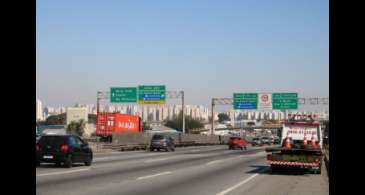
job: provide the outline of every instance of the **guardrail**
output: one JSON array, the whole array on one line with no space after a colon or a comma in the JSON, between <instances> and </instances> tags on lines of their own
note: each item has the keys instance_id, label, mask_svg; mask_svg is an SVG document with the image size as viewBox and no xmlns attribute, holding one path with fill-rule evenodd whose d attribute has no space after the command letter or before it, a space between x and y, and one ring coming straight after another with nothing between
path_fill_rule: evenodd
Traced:
<instances>
[{"instance_id":1,"label":"guardrail","mask_svg":"<svg viewBox=\"0 0 365 195\"><path fill-rule=\"evenodd\" d=\"M323 152L325 165L327 170L327 175L329 172L329 161L330 163L329 159L330 161L329 154L329 146L328 144L324 144L323 147Z\"/></svg>"}]
</instances>

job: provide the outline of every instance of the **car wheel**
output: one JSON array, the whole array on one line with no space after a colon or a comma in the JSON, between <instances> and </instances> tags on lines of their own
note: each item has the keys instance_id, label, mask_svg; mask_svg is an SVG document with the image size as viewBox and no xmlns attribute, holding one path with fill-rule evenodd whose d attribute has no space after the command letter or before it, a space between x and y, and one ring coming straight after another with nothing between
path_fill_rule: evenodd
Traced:
<instances>
[{"instance_id":1,"label":"car wheel","mask_svg":"<svg viewBox=\"0 0 365 195\"><path fill-rule=\"evenodd\" d=\"M171 147L171 151L174 152L175 150L174 146L172 149Z\"/></svg>"},{"instance_id":2,"label":"car wheel","mask_svg":"<svg viewBox=\"0 0 365 195\"><path fill-rule=\"evenodd\" d=\"M72 162L71 155L69 155L66 159L64 163L64 166L67 168L71 168L72 166Z\"/></svg>"},{"instance_id":3,"label":"car wheel","mask_svg":"<svg viewBox=\"0 0 365 195\"><path fill-rule=\"evenodd\" d=\"M154 148L150 148L150 151L153 152L154 150Z\"/></svg>"},{"instance_id":4,"label":"car wheel","mask_svg":"<svg viewBox=\"0 0 365 195\"><path fill-rule=\"evenodd\" d=\"M61 163L60 162L56 162L55 165L56 167L60 167L61 165Z\"/></svg>"},{"instance_id":5,"label":"car wheel","mask_svg":"<svg viewBox=\"0 0 365 195\"><path fill-rule=\"evenodd\" d=\"M92 162L92 160L90 156L89 158L85 163L84 161L85 165L86 166L91 166Z\"/></svg>"}]
</instances>

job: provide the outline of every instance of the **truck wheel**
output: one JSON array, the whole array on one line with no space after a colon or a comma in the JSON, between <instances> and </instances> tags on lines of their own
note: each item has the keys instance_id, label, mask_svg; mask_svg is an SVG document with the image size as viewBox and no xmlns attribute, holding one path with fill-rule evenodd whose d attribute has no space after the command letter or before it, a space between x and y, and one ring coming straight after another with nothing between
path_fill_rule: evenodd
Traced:
<instances>
[{"instance_id":1,"label":"truck wheel","mask_svg":"<svg viewBox=\"0 0 365 195\"><path fill-rule=\"evenodd\" d=\"M277 173L279 169L277 166L273 165L271 165L271 173Z\"/></svg>"},{"instance_id":2,"label":"truck wheel","mask_svg":"<svg viewBox=\"0 0 365 195\"><path fill-rule=\"evenodd\" d=\"M321 166L318 170L317 169L315 173L317 174L321 174Z\"/></svg>"}]
</instances>

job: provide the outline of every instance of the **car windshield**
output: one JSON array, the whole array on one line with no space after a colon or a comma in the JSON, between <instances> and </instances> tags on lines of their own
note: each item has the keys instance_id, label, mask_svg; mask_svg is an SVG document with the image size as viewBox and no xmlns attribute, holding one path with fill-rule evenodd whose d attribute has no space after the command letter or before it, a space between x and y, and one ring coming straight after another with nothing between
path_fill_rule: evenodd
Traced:
<instances>
[{"instance_id":1,"label":"car windshield","mask_svg":"<svg viewBox=\"0 0 365 195\"><path fill-rule=\"evenodd\" d=\"M60 145L68 142L67 141L67 140L65 136L42 136L39 141L38 143L42 145Z\"/></svg>"},{"instance_id":2,"label":"car windshield","mask_svg":"<svg viewBox=\"0 0 365 195\"><path fill-rule=\"evenodd\" d=\"M161 140L165 138L163 135L154 135L152 139L155 140Z\"/></svg>"}]
</instances>

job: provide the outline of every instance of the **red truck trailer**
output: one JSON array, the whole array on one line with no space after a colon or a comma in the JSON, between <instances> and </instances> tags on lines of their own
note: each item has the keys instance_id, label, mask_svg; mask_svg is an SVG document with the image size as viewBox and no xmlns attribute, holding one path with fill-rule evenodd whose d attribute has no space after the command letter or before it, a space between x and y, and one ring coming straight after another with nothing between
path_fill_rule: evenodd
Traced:
<instances>
[{"instance_id":1,"label":"red truck trailer","mask_svg":"<svg viewBox=\"0 0 365 195\"><path fill-rule=\"evenodd\" d=\"M114 113L100 112L97 115L96 134L103 140L111 142L111 138L113 133L116 132L125 133L123 132L133 133L137 133L142 132L143 127L142 119L138 116L118 113Z\"/></svg>"},{"instance_id":2,"label":"red truck trailer","mask_svg":"<svg viewBox=\"0 0 365 195\"><path fill-rule=\"evenodd\" d=\"M283 122L281 145L280 147L272 147L266 149L268 162L271 166L272 172L275 172L287 169L296 168L300 168L305 169L311 172L319 174L321 173L321 166L322 152L321 148L322 144L321 137L322 137L321 130L321 124L317 121L313 121L312 116L295 115L290 119Z\"/></svg>"}]
</instances>

